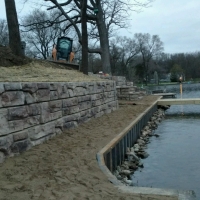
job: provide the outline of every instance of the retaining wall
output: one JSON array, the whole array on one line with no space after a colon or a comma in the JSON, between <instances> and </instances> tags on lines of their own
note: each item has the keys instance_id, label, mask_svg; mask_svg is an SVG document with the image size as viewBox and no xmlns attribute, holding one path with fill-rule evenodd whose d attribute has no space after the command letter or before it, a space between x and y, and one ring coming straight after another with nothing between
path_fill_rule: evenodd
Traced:
<instances>
[{"instance_id":1,"label":"retaining wall","mask_svg":"<svg viewBox=\"0 0 200 200\"><path fill-rule=\"evenodd\" d=\"M128 126L111 141L99 152L97 153L97 157L98 163L101 169L108 177L111 182L120 185L120 183L112 173L110 173L117 169L115 168L119 165L121 165L125 158L126 150L127 152L127 147L132 147L137 140L140 136L141 135L141 131L146 124L157 109L157 100L156 102L142 113Z\"/></svg>"},{"instance_id":2,"label":"retaining wall","mask_svg":"<svg viewBox=\"0 0 200 200\"><path fill-rule=\"evenodd\" d=\"M42 143L55 135L60 134L66 129L75 127L79 124L87 121L93 117L98 117L106 113L108 113L118 108L118 103L116 95L116 86L114 81L105 81L103 82L71 82L65 83L61 82L53 83L48 82L36 83L27 82L19 83L21 82L11 83L0 83L0 162L2 162L6 156L22 152L38 144Z\"/></svg>"}]
</instances>

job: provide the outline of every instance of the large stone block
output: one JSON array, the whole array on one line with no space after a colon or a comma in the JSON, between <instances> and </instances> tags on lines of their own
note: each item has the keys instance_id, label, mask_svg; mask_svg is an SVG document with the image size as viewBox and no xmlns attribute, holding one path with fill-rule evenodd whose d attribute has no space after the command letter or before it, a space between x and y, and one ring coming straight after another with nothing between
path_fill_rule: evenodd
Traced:
<instances>
[{"instance_id":1,"label":"large stone block","mask_svg":"<svg viewBox=\"0 0 200 200\"><path fill-rule=\"evenodd\" d=\"M25 118L28 117L28 113L27 106L18 106L20 107L16 107L8 108L8 118L9 122L11 120L20 120Z\"/></svg>"},{"instance_id":2,"label":"large stone block","mask_svg":"<svg viewBox=\"0 0 200 200\"><path fill-rule=\"evenodd\" d=\"M7 156L10 152L10 148L13 143L13 136L12 135L8 135L6 136L0 137L0 151L3 151Z\"/></svg>"},{"instance_id":3,"label":"large stone block","mask_svg":"<svg viewBox=\"0 0 200 200\"><path fill-rule=\"evenodd\" d=\"M53 91L57 91L59 83L50 83L50 90Z\"/></svg>"},{"instance_id":4,"label":"large stone block","mask_svg":"<svg viewBox=\"0 0 200 200\"><path fill-rule=\"evenodd\" d=\"M55 120L59 118L62 118L62 111L59 111L51 113L51 120Z\"/></svg>"},{"instance_id":5,"label":"large stone block","mask_svg":"<svg viewBox=\"0 0 200 200\"><path fill-rule=\"evenodd\" d=\"M91 84L89 84L87 90L88 90L88 94L92 94L96 93L97 88L97 84L95 83Z\"/></svg>"},{"instance_id":6,"label":"large stone block","mask_svg":"<svg viewBox=\"0 0 200 200\"><path fill-rule=\"evenodd\" d=\"M8 83L4 83L4 87L6 91L13 91L18 90L22 90L22 86L21 83L15 82L17 83L10 82Z\"/></svg>"},{"instance_id":7,"label":"large stone block","mask_svg":"<svg viewBox=\"0 0 200 200\"><path fill-rule=\"evenodd\" d=\"M102 99L104 97L104 93L97 93L99 94L95 94L91 95L91 100L94 101L100 99Z\"/></svg>"},{"instance_id":8,"label":"large stone block","mask_svg":"<svg viewBox=\"0 0 200 200\"><path fill-rule=\"evenodd\" d=\"M75 113L77 114L74 114L63 117L63 123L64 123L72 121L78 121L81 116L80 117L80 113Z\"/></svg>"},{"instance_id":9,"label":"large stone block","mask_svg":"<svg viewBox=\"0 0 200 200\"><path fill-rule=\"evenodd\" d=\"M91 118L91 113L90 108L89 110L85 110L80 112L80 118L78 119L78 123L81 123L89 121Z\"/></svg>"},{"instance_id":10,"label":"large stone block","mask_svg":"<svg viewBox=\"0 0 200 200\"><path fill-rule=\"evenodd\" d=\"M79 109L80 111L90 109L92 106L92 102L91 101L87 101L85 102L80 102L79 105Z\"/></svg>"},{"instance_id":11,"label":"large stone block","mask_svg":"<svg viewBox=\"0 0 200 200\"><path fill-rule=\"evenodd\" d=\"M5 156L4 152L0 151L0 164L4 162L5 158Z\"/></svg>"},{"instance_id":12,"label":"large stone block","mask_svg":"<svg viewBox=\"0 0 200 200\"><path fill-rule=\"evenodd\" d=\"M44 102L40 104L41 115L40 118L40 123L45 123L51 121L51 115L50 111L49 104L48 102Z\"/></svg>"},{"instance_id":13,"label":"large stone block","mask_svg":"<svg viewBox=\"0 0 200 200\"><path fill-rule=\"evenodd\" d=\"M34 116L42 114L41 113L41 104L37 103L29 105L27 107L28 115L30 116Z\"/></svg>"},{"instance_id":14,"label":"large stone block","mask_svg":"<svg viewBox=\"0 0 200 200\"><path fill-rule=\"evenodd\" d=\"M100 111L100 107L98 106L99 107L95 107L91 108L91 117L95 116L97 112L98 113Z\"/></svg>"},{"instance_id":15,"label":"large stone block","mask_svg":"<svg viewBox=\"0 0 200 200\"><path fill-rule=\"evenodd\" d=\"M13 135L13 140L14 142L27 139L28 137L29 130L27 129L25 129L25 130L11 134Z\"/></svg>"},{"instance_id":16,"label":"large stone block","mask_svg":"<svg viewBox=\"0 0 200 200\"><path fill-rule=\"evenodd\" d=\"M63 130L64 118L64 117L61 118L56 120L55 123L55 127L57 128L61 128L59 129Z\"/></svg>"},{"instance_id":17,"label":"large stone block","mask_svg":"<svg viewBox=\"0 0 200 200\"><path fill-rule=\"evenodd\" d=\"M25 121L21 120L8 121L8 109L0 109L0 136L4 135L8 135L10 133L16 132L22 130L23 130L24 126L24 122Z\"/></svg>"},{"instance_id":18,"label":"large stone block","mask_svg":"<svg viewBox=\"0 0 200 200\"><path fill-rule=\"evenodd\" d=\"M36 103L37 102L37 98L36 93L32 93L32 94L28 92L24 92L25 98L25 104L29 104Z\"/></svg>"},{"instance_id":19,"label":"large stone block","mask_svg":"<svg viewBox=\"0 0 200 200\"><path fill-rule=\"evenodd\" d=\"M92 107L99 106L103 103L103 99L99 99L95 101L92 101Z\"/></svg>"},{"instance_id":20,"label":"large stone block","mask_svg":"<svg viewBox=\"0 0 200 200\"><path fill-rule=\"evenodd\" d=\"M57 100L53 101L50 101L49 104L50 112L52 112L61 111L62 109L62 102L63 104L62 100Z\"/></svg>"},{"instance_id":21,"label":"large stone block","mask_svg":"<svg viewBox=\"0 0 200 200\"><path fill-rule=\"evenodd\" d=\"M39 89L36 91L37 101L40 102L45 101L49 101L50 99L50 89Z\"/></svg>"},{"instance_id":22,"label":"large stone block","mask_svg":"<svg viewBox=\"0 0 200 200\"><path fill-rule=\"evenodd\" d=\"M9 129L9 125L7 119L8 121L8 109L0 109L0 136L2 135L6 135L10 132Z\"/></svg>"},{"instance_id":23,"label":"large stone block","mask_svg":"<svg viewBox=\"0 0 200 200\"><path fill-rule=\"evenodd\" d=\"M65 123L64 124L63 126L64 130L67 129L74 128L78 126L78 123L74 121Z\"/></svg>"},{"instance_id":24,"label":"large stone block","mask_svg":"<svg viewBox=\"0 0 200 200\"><path fill-rule=\"evenodd\" d=\"M1 94L5 91L4 84L2 83L0 83L0 94Z\"/></svg>"},{"instance_id":25,"label":"large stone block","mask_svg":"<svg viewBox=\"0 0 200 200\"><path fill-rule=\"evenodd\" d=\"M79 112L79 106L78 105L76 106L67 107L63 108L63 116L68 115L69 115Z\"/></svg>"},{"instance_id":26,"label":"large stone block","mask_svg":"<svg viewBox=\"0 0 200 200\"><path fill-rule=\"evenodd\" d=\"M85 95L87 96L82 96L78 97L78 102L91 101L91 95Z\"/></svg>"},{"instance_id":27,"label":"large stone block","mask_svg":"<svg viewBox=\"0 0 200 200\"><path fill-rule=\"evenodd\" d=\"M69 98L69 92L67 88L67 85L64 83L59 83L58 85L58 89L57 90L59 99L68 98Z\"/></svg>"},{"instance_id":28,"label":"large stone block","mask_svg":"<svg viewBox=\"0 0 200 200\"><path fill-rule=\"evenodd\" d=\"M76 97L72 98L64 99L63 102L63 108L65 108L73 106L78 105L78 98Z\"/></svg>"},{"instance_id":29,"label":"large stone block","mask_svg":"<svg viewBox=\"0 0 200 200\"><path fill-rule=\"evenodd\" d=\"M46 141L47 141L52 138L56 136L56 132L51 134L50 134L44 137L40 138L37 140L35 140L31 141L31 145L34 146L44 143Z\"/></svg>"},{"instance_id":30,"label":"large stone block","mask_svg":"<svg viewBox=\"0 0 200 200\"><path fill-rule=\"evenodd\" d=\"M58 93L57 91L50 91L50 100L57 100L59 98Z\"/></svg>"},{"instance_id":31,"label":"large stone block","mask_svg":"<svg viewBox=\"0 0 200 200\"><path fill-rule=\"evenodd\" d=\"M47 135L54 134L55 132L55 122L50 122L48 123L47 123L43 125L36 126L31 129L29 133L29 138L32 140L37 140L44 137L49 136Z\"/></svg>"},{"instance_id":32,"label":"large stone block","mask_svg":"<svg viewBox=\"0 0 200 200\"><path fill-rule=\"evenodd\" d=\"M35 116L32 116L28 117L23 120L23 127L24 129L27 128L40 124L40 120L41 116L39 115Z\"/></svg>"},{"instance_id":33,"label":"large stone block","mask_svg":"<svg viewBox=\"0 0 200 200\"><path fill-rule=\"evenodd\" d=\"M69 98L70 97L74 97L74 93L72 89L68 89Z\"/></svg>"},{"instance_id":34,"label":"large stone block","mask_svg":"<svg viewBox=\"0 0 200 200\"><path fill-rule=\"evenodd\" d=\"M74 96L78 96L87 95L88 94L88 90L87 92L86 88L78 86L79 87L77 87L73 90Z\"/></svg>"},{"instance_id":35,"label":"large stone block","mask_svg":"<svg viewBox=\"0 0 200 200\"><path fill-rule=\"evenodd\" d=\"M31 94L35 93L38 89L37 84L38 83L22 83L22 90Z\"/></svg>"},{"instance_id":36,"label":"large stone block","mask_svg":"<svg viewBox=\"0 0 200 200\"><path fill-rule=\"evenodd\" d=\"M1 97L2 97L2 106L5 107L11 106L24 105L25 100L25 96L23 92L21 91L10 91L3 93Z\"/></svg>"},{"instance_id":37,"label":"large stone block","mask_svg":"<svg viewBox=\"0 0 200 200\"><path fill-rule=\"evenodd\" d=\"M38 90L39 89L49 89L50 91L50 83L40 82L42 83L37 83Z\"/></svg>"},{"instance_id":38,"label":"large stone block","mask_svg":"<svg viewBox=\"0 0 200 200\"><path fill-rule=\"evenodd\" d=\"M13 143L11 147L11 151L14 153L20 153L25 151L31 147L32 146L29 139L25 139L27 140L18 141Z\"/></svg>"},{"instance_id":39,"label":"large stone block","mask_svg":"<svg viewBox=\"0 0 200 200\"><path fill-rule=\"evenodd\" d=\"M23 130L24 128L24 120L15 120L13 121L8 121L8 133L11 133Z\"/></svg>"}]
</instances>

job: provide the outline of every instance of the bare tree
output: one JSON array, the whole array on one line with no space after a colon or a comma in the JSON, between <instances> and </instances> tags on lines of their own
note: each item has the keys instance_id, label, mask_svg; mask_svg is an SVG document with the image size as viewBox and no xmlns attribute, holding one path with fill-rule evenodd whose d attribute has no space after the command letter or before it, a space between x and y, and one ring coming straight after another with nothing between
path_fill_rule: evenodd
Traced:
<instances>
[{"instance_id":1,"label":"bare tree","mask_svg":"<svg viewBox=\"0 0 200 200\"><path fill-rule=\"evenodd\" d=\"M112 68L112 74L118 75L125 76L128 78L131 78L128 76L131 70L134 66L133 64L135 58L139 52L139 50L136 45L134 38L133 39L125 37L116 37L115 39L111 40L110 45L111 43L110 51Z\"/></svg>"},{"instance_id":2,"label":"bare tree","mask_svg":"<svg viewBox=\"0 0 200 200\"><path fill-rule=\"evenodd\" d=\"M152 36L148 33L144 34L140 33L138 33L134 35L136 43L136 45L142 57L142 62L145 72L146 85L147 85L148 79L149 68L149 64L152 58L154 58L163 52L164 48L163 45L163 43L160 39L158 35L154 35Z\"/></svg>"},{"instance_id":3,"label":"bare tree","mask_svg":"<svg viewBox=\"0 0 200 200\"><path fill-rule=\"evenodd\" d=\"M4 46L7 46L9 43L8 33L8 29L6 20L2 19L0 19L0 44Z\"/></svg>"},{"instance_id":4,"label":"bare tree","mask_svg":"<svg viewBox=\"0 0 200 200\"><path fill-rule=\"evenodd\" d=\"M9 34L9 45L13 53L18 56L23 56L23 53L21 48L21 44L19 28L18 19L16 10L15 1L13 0L5 0L6 13L8 26Z\"/></svg>"},{"instance_id":5,"label":"bare tree","mask_svg":"<svg viewBox=\"0 0 200 200\"><path fill-rule=\"evenodd\" d=\"M61 36L63 28L59 18L60 14L57 12L47 12L37 9L28 15L23 18L22 24L23 30L22 30L25 41L26 40L28 48L26 49L29 49L27 53L32 57L42 58L47 59L50 55L50 53L52 49L53 44L55 44L58 37ZM59 22L60 23L56 23L56 18ZM51 21L55 21L52 24Z\"/></svg>"},{"instance_id":6,"label":"bare tree","mask_svg":"<svg viewBox=\"0 0 200 200\"><path fill-rule=\"evenodd\" d=\"M107 73L111 73L110 57L109 46L109 30L111 30L112 25L120 27L125 27L127 22L125 19L128 17L128 11L131 11L130 7L146 7L152 0L146 0L145 3L141 3L135 0L131 4L129 0L118 1L118 0L105 1L103 0L89 0L87 7L87 19L89 23L93 24L92 30L91 37L94 36L99 38L100 48L94 49L87 49L91 53L98 53L101 55L103 72ZM73 26L79 38L79 42L82 43L82 34L77 24L81 23L81 0L69 0L63 3L59 3L58 0L44 0L49 1L55 5L48 9L53 9L58 8L70 23L68 27ZM95 15L94 13L95 10Z\"/></svg>"},{"instance_id":7,"label":"bare tree","mask_svg":"<svg viewBox=\"0 0 200 200\"><path fill-rule=\"evenodd\" d=\"M84 74L88 74L88 42L87 25L87 17L86 13L87 7L87 0L83 0L81 3L81 22L82 38L82 66L81 70Z\"/></svg>"}]
</instances>

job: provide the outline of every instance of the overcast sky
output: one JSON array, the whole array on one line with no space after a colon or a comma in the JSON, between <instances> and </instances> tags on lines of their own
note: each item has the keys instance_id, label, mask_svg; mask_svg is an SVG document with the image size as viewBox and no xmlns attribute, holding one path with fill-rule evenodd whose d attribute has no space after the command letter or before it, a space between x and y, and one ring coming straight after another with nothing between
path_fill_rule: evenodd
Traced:
<instances>
[{"instance_id":1,"label":"overcast sky","mask_svg":"<svg viewBox=\"0 0 200 200\"><path fill-rule=\"evenodd\" d=\"M131 21L129 22L131 26L129 30L120 31L122 34L131 37L136 33L149 33L152 35L157 34L163 42L164 44L165 53L172 53L191 52L200 51L200 0L156 0L151 4L152 6L146 9L139 13L133 13L131 16ZM22 0L15 0L17 8L18 15L21 16L29 12L34 8L26 6L25 7L21 4ZM0 0L0 18L6 18L5 11L4 0Z\"/></svg>"}]
</instances>

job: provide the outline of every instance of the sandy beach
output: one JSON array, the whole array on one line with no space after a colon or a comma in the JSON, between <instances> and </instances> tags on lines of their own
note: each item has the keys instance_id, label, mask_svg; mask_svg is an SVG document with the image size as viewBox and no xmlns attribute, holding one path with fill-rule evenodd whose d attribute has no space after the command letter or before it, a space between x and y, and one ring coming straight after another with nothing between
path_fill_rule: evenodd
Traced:
<instances>
[{"instance_id":1,"label":"sandy beach","mask_svg":"<svg viewBox=\"0 0 200 200\"><path fill-rule=\"evenodd\" d=\"M132 195L120 192L117 188L108 181L106 177L99 168L96 159L96 153L102 148L143 111L158 98L154 96L145 96L142 100L134 101L135 105L121 105L119 109L113 113L107 114L99 118L93 119L86 123L82 124L78 127L67 131L63 134L56 137L17 156L8 158L4 163L0 165L0 200L86 200L115 200L174 200L178 197L174 197L147 195Z\"/></svg>"}]
</instances>

